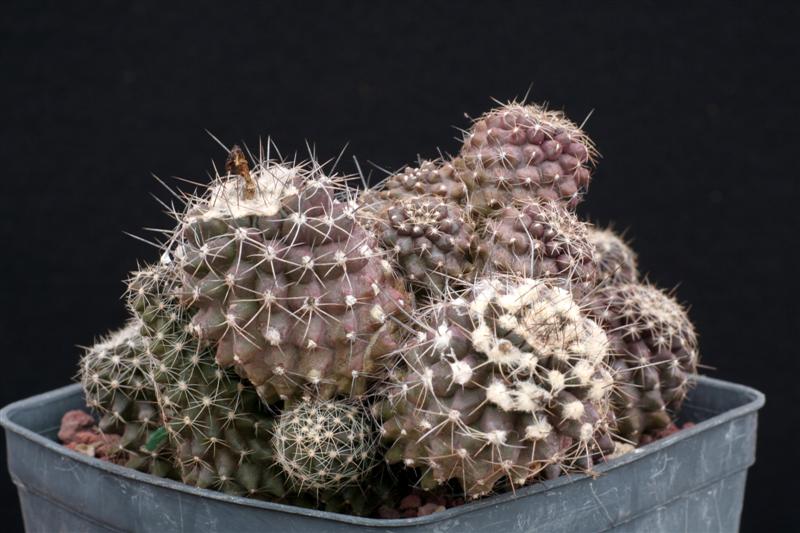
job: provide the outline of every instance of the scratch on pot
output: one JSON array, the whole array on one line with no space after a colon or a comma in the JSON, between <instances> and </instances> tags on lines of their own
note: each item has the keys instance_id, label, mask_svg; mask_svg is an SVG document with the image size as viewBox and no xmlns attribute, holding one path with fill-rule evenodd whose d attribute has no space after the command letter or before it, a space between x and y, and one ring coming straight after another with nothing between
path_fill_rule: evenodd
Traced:
<instances>
[{"instance_id":1,"label":"scratch on pot","mask_svg":"<svg viewBox=\"0 0 800 533\"><path fill-rule=\"evenodd\" d=\"M613 525L613 519L609 513L607 509L597 494L593 483L590 483L589 486L592 493L594 499L602 510L606 517L608 521L608 525L611 526ZM608 494L612 492L616 492L616 488L614 488L603 494L604 495Z\"/></svg>"},{"instance_id":2,"label":"scratch on pot","mask_svg":"<svg viewBox=\"0 0 800 533\"><path fill-rule=\"evenodd\" d=\"M717 520L717 531L721 531L722 520L719 508L718 493L718 487L714 487L708 492L713 496L714 508Z\"/></svg>"},{"instance_id":3,"label":"scratch on pot","mask_svg":"<svg viewBox=\"0 0 800 533\"><path fill-rule=\"evenodd\" d=\"M657 468L653 475L656 476L661 475L667 468L670 461L672 460L669 455L663 454L661 457L660 463Z\"/></svg>"}]
</instances>

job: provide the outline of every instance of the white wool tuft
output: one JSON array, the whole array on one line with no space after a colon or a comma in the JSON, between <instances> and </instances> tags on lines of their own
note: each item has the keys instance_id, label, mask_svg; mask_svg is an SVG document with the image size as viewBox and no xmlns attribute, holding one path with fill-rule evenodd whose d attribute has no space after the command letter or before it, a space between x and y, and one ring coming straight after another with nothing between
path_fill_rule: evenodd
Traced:
<instances>
[{"instance_id":1,"label":"white wool tuft","mask_svg":"<svg viewBox=\"0 0 800 533\"><path fill-rule=\"evenodd\" d=\"M585 407L580 401L576 400L571 402L567 403L563 406L563 415L565 419L570 420L579 420L583 416L585 412Z\"/></svg>"},{"instance_id":2,"label":"white wool tuft","mask_svg":"<svg viewBox=\"0 0 800 533\"><path fill-rule=\"evenodd\" d=\"M292 184L301 169L286 166L281 164L268 162L257 166L250 173L256 184L256 193L254 197L249 199L244 199L242 194L244 185L239 178L223 178L210 187L208 197L199 202L203 208L198 216L188 218L190 222L197 219L206 220L218 218L235 218L252 215L261 216L271 216L277 214L282 206L282 200L297 193L297 188Z\"/></svg>"},{"instance_id":3,"label":"white wool tuft","mask_svg":"<svg viewBox=\"0 0 800 533\"><path fill-rule=\"evenodd\" d=\"M499 381L493 381L486 390L486 394L487 400L496 405L505 411L509 411L513 410L515 404L513 395L503 383Z\"/></svg>"},{"instance_id":4,"label":"white wool tuft","mask_svg":"<svg viewBox=\"0 0 800 533\"><path fill-rule=\"evenodd\" d=\"M578 379L579 384L584 385L589 383L595 371L594 366L588 361L583 359L578 361L575 365L572 370L572 374Z\"/></svg>"},{"instance_id":5,"label":"white wool tuft","mask_svg":"<svg viewBox=\"0 0 800 533\"><path fill-rule=\"evenodd\" d=\"M561 372L557 370L549 370L547 373L547 379L550 385L552 395L554 395L563 390L566 384L566 379L565 375Z\"/></svg>"},{"instance_id":6,"label":"white wool tuft","mask_svg":"<svg viewBox=\"0 0 800 533\"><path fill-rule=\"evenodd\" d=\"M545 419L538 419L532 424L528 425L525 429L525 438L529 440L541 440L547 438L550 434L553 428Z\"/></svg>"},{"instance_id":7,"label":"white wool tuft","mask_svg":"<svg viewBox=\"0 0 800 533\"><path fill-rule=\"evenodd\" d=\"M460 385L466 385L471 379L473 374L473 370L468 363L461 361L456 361L450 364L452 375L452 381Z\"/></svg>"},{"instance_id":8,"label":"white wool tuft","mask_svg":"<svg viewBox=\"0 0 800 533\"><path fill-rule=\"evenodd\" d=\"M434 340L434 347L437 351L442 352L446 350L450 347L450 342L452 338L452 332L449 328L447 323L444 322L438 326Z\"/></svg>"},{"instance_id":9,"label":"white wool tuft","mask_svg":"<svg viewBox=\"0 0 800 533\"><path fill-rule=\"evenodd\" d=\"M582 442L587 442L591 440L593 436L594 432L594 427L589 423L585 423L581 425L579 437Z\"/></svg>"}]
</instances>

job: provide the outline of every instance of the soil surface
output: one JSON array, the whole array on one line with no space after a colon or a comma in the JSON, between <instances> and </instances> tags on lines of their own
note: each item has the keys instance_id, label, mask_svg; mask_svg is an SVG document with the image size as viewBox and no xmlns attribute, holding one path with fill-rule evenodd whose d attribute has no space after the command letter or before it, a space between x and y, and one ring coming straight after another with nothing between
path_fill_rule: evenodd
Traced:
<instances>
[{"instance_id":1,"label":"soil surface","mask_svg":"<svg viewBox=\"0 0 800 533\"><path fill-rule=\"evenodd\" d=\"M90 415L80 410L72 410L64 414L58 434L58 440L68 448L90 456L118 464L123 464L126 458L124 453L120 453L120 435L102 432L97 428L94 418Z\"/></svg>"}]
</instances>

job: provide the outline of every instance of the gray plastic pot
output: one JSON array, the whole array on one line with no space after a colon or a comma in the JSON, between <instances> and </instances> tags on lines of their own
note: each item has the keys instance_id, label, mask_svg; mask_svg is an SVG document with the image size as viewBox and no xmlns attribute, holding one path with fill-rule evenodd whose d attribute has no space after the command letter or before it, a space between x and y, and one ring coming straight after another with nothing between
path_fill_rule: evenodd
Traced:
<instances>
[{"instance_id":1,"label":"gray plastic pot","mask_svg":"<svg viewBox=\"0 0 800 533\"><path fill-rule=\"evenodd\" d=\"M734 531L738 529L747 469L755 460L757 411L764 403L764 395L751 388L703 377L688 398L680 418L698 424L598 467L599 477L566 476L549 483L537 484L424 517L392 520L361 518L244 499L160 479L73 452L53 441L64 411L84 407L78 385L72 385L8 405L0 413L0 422L6 430L9 470L18 490L27 532L81 531L224 532L270 531L357 532L398 531L569 532L598 531Z\"/></svg>"}]
</instances>

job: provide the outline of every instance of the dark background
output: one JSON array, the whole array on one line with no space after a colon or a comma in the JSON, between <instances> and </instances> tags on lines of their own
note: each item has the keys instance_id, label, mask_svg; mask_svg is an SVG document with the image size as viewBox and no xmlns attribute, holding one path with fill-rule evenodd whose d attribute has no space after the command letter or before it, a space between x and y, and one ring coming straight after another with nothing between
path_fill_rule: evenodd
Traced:
<instances>
[{"instance_id":1,"label":"dark background","mask_svg":"<svg viewBox=\"0 0 800 533\"><path fill-rule=\"evenodd\" d=\"M702 355L710 375L751 385L768 393L759 433L759 460L749 475L743 529L764 531L789 528L798 430L798 306L796 253L800 194L796 166L798 129L796 7L690 4L665 8L655 2L600 7L529 1L522 3L485 2L473 7L367 3L287 8L290 3L106 4L80 7L72 2L24 3L3 10L0 38L2 122L0 184L2 299L0 322L1 404L69 383L76 369L77 347L124 321L120 281L139 259L154 260L155 250L123 234L171 224L149 194L166 196L150 173L204 180L212 160L222 164L225 155L205 130L229 144L271 135L285 153L304 152L306 139L315 143L321 159L333 157L349 142L340 171L354 172L351 155L393 170L418 157L457 151L457 129L491 106L490 96L504 100L530 92L532 101L548 101L580 123L594 109L586 128L603 154L582 214L627 230L652 281L679 292L700 332ZM0 521L6 531L21 528L14 487L0 471Z\"/></svg>"}]
</instances>

